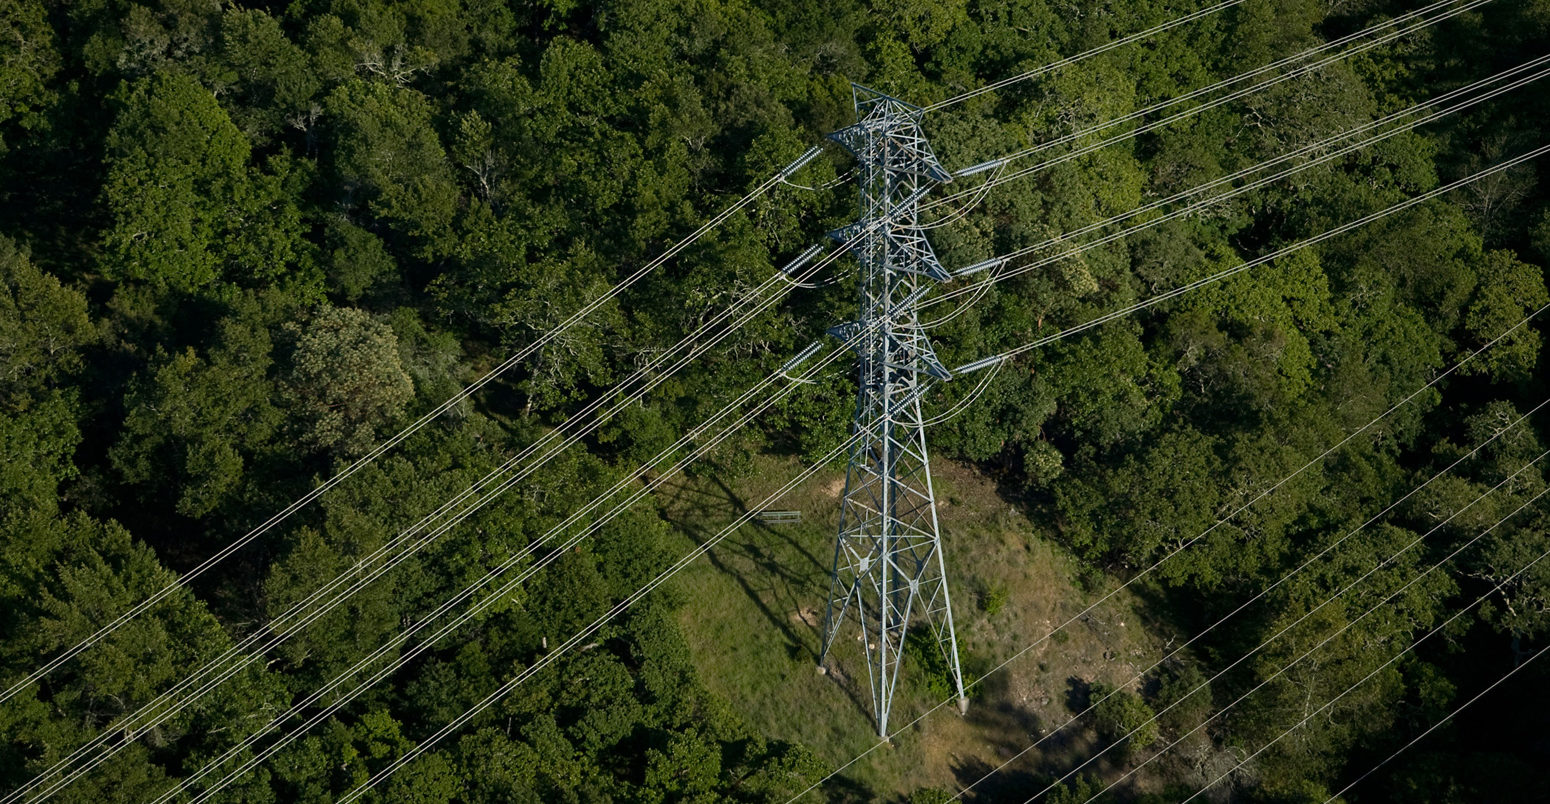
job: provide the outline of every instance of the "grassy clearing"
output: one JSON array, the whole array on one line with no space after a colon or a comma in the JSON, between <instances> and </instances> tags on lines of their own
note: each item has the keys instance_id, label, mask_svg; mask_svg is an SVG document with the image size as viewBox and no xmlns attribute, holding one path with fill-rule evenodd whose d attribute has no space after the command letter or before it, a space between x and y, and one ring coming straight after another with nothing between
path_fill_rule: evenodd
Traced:
<instances>
[{"instance_id":1,"label":"grassy clearing","mask_svg":"<svg viewBox=\"0 0 1550 804\"><path fill-rule=\"evenodd\" d=\"M840 467L825 471L772 507L801 511L801 524L746 525L676 577L689 602L681 617L705 683L727 699L768 735L802 742L836 766L876 744L865 664L848 630L834 656L835 673L821 676L815 669L844 473ZM851 782L903 793L925 786L953 790L973 780L1066 719L1088 682L1121 683L1162 655L1161 644L1142 623L1137 599L1123 592L987 678L965 717L946 705L846 772ZM955 615L966 676L974 679L1077 614L1105 591L1084 592L1076 580L1077 566L996 493L994 485L965 466L940 461L933 466ZM687 549L712 535L801 470L795 460L761 456L750 474L730 482L697 477L673 483L662 495ZM1093 749L1089 731L1072 728L998 777L998 784L1028 784L1030 774L1068 768ZM927 690L918 662L906 659L890 727L902 726L941 701ZM843 783L829 790L830 799L847 799Z\"/></svg>"}]
</instances>

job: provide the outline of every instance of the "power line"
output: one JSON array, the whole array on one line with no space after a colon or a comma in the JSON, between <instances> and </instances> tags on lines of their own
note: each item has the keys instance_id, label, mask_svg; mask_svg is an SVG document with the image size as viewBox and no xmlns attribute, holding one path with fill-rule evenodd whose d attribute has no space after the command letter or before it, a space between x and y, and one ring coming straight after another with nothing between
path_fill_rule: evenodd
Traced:
<instances>
[{"instance_id":1,"label":"power line","mask_svg":"<svg viewBox=\"0 0 1550 804\"><path fill-rule=\"evenodd\" d=\"M1059 340L1151 307L1311 246L1318 244L1387 216L1413 207L1477 180L1506 170L1542 155L1550 150L1547 144L1460 179L1329 230L1320 234L1142 301L1138 302L1067 329L990 357L981 359L955 369L953 373L963 373L980 369Z\"/></svg>"},{"instance_id":2,"label":"power line","mask_svg":"<svg viewBox=\"0 0 1550 804\"><path fill-rule=\"evenodd\" d=\"M1086 707L959 791L952 799L960 798L990 777L1000 772L1062 730L1076 722L1130 685L1140 680L1258 601L1380 519L1498 439L1515 428L1550 403L1548 398L1540 403L1451 463L1368 519L1349 531L1289 572L1177 647L1173 648L1149 667L1132 675L1129 679ZM1264 647L1286 630L1263 642L1256 651Z\"/></svg>"},{"instance_id":3,"label":"power line","mask_svg":"<svg viewBox=\"0 0 1550 804\"><path fill-rule=\"evenodd\" d=\"M1482 80L1352 129L1161 199L1052 238L980 262L959 271L957 276L966 276L990 269L991 275L973 285L958 288L921 302L924 309L967 295L974 296L946 314L921 325L928 329L938 327L962 315L969 307L981 300L993 284L1048 266L1134 234L1173 221L1334 160L1491 99L1550 75L1547 69L1426 115L1364 140L1325 151L1352 136L1370 131L1399 119L1550 62L1548 54ZM1157 217L1007 271L1000 270L1012 260L1038 252L1183 200L1300 156L1323 151L1313 159L1171 211Z\"/></svg>"},{"instance_id":4,"label":"power line","mask_svg":"<svg viewBox=\"0 0 1550 804\"><path fill-rule=\"evenodd\" d=\"M189 698L177 703L171 710L156 713L153 708L167 701L216 667L252 645L274 626L256 629L243 644L236 646L145 706L125 720L135 722L134 726L127 728L124 720L102 731L98 737L9 795L4 801L9 802L34 789L61 766L78 760L91 750L122 734L130 734L137 737L173 715L238 672L244 667L283 642L303 627L315 621L377 578L394 568L502 493L530 475L560 451L574 444L618 411L632 404L689 363L775 303L781 297L775 296L758 301L752 310L744 312L744 316L707 343L693 344L701 333L724 320L738 310L740 305L734 305L721 313L671 349L661 354L652 363L638 371L635 377L643 376L665 362L669 356L686 345L692 345L690 352L664 373L654 376L650 383L615 404L613 408L580 432L568 435L563 443L551 451L535 464L527 465L516 475L506 478L495 491L489 492L406 550L391 557L388 562L374 567L333 600L319 608L306 612L300 622L286 625L286 631L273 637L254 655L243 656L241 662L224 670L218 679L208 681ZM412 528L402 532L366 560L374 560L389 551L395 542L400 542L457 503L475 494L475 490L514 465L516 461L536 450L530 447L528 451L507 461L501 468L492 472ZM93 761L51 784L36 800L47 797L95 767L131 743L126 739L116 746L98 755ZM300 604L292 606L291 612L297 612L358 572L353 570L339 576ZM809 266L798 276L799 280L819 273L843 252L834 252L819 262ZM755 297L762 295L766 288L793 280L778 273L755 291ZM601 397L588 410L594 410L603 402ZM551 431L550 436L561 431Z\"/></svg>"},{"instance_id":5,"label":"power line","mask_svg":"<svg viewBox=\"0 0 1550 804\"><path fill-rule=\"evenodd\" d=\"M1479 700L1550 650L1550 644L1547 644L1508 671L1505 675L1493 682L1484 689L1460 705L1362 774L1323 803L1330 804L1343 796L1362 781L1439 728L1456 717L1466 708ZM1536 561L1543 559L1546 555L1542 555Z\"/></svg>"},{"instance_id":6,"label":"power line","mask_svg":"<svg viewBox=\"0 0 1550 804\"><path fill-rule=\"evenodd\" d=\"M1230 193L1212 197L1189 209L1193 211L1298 172L1455 113L1537 81L1550 72L1542 71L1523 78L1521 74L1550 62L1550 54L1546 54L1467 85L1285 153L1240 169L1231 173L1053 238L982 261L959 272L960 276L994 267L1016 258L1041 251L1070 239L1166 206L1302 156L1318 154L1316 158ZM1430 108L1463 97L1462 103L1442 109L1336 151L1325 150L1354 136L1370 132ZM1466 96L1514 76L1516 81L1471 98ZM945 298L966 294L968 289L958 289Z\"/></svg>"},{"instance_id":7,"label":"power line","mask_svg":"<svg viewBox=\"0 0 1550 804\"><path fill-rule=\"evenodd\" d=\"M689 464L794 391L842 353L844 348L837 348L799 378L786 377L789 364L771 374L680 440L628 475L546 533L535 542L541 545L578 523L584 517L647 473L648 469L704 432L712 422L752 398L756 398L780 378L795 380L771 396L761 398L760 404L723 430L721 434L652 479L599 520L592 523L553 550L536 565L529 567L419 644L415 648L339 699L301 726L202 793L201 800L215 792L345 704L431 646L435 642L482 612L493 601L503 599L525 580L644 497ZM206 767L157 800L163 801L255 741L260 735L311 705L443 615L531 555L531 550L507 560L395 638L396 644L385 645L333 679L329 684L296 705Z\"/></svg>"},{"instance_id":8,"label":"power line","mask_svg":"<svg viewBox=\"0 0 1550 804\"><path fill-rule=\"evenodd\" d=\"M514 679L504 689L507 693L531 674L551 662L566 650L578 643L588 635L595 632L602 624L628 607L658 586L701 554L709 549L731 532L753 517L759 509L776 499L817 470L840 451L848 447L851 442L856 441L853 437L796 479L791 482L786 488L773 494L763 502L758 504L739 520L716 536L709 540L698 549L692 552L655 579L594 623L590 629L576 636L552 653L546 655L542 661ZM475 616L493 600L501 599L514 588L516 584L552 561L554 556L559 555L582 538L583 534L576 537L549 555L546 559L519 578L512 580L451 623L443 627L438 634L417 646L412 653L394 664L395 668L425 649L441 635L446 633ZM270 755L280 747L299 736L300 732L319 722L376 681L381 679L394 668L379 672L377 676L360 685L352 692L323 712L316 715L305 724L299 730L288 735L282 743L267 748L264 753L251 759L240 768L225 777L214 787L203 792L195 801L204 800L261 760L262 757ZM848 342L831 352L829 356L809 370L803 380L808 379L843 352L845 348L866 336L865 330L854 333ZM722 437L751 420L776 400L791 392L802 381L786 387L775 399L770 399L754 411L749 413L736 425L726 431ZM669 473L664 473L635 494L623 507L630 505L644 496L662 482ZM499 692L468 713L465 713L465 718L471 718L505 692ZM448 733L457 727L455 723L437 734ZM410 760L416 753L412 752L400 761L402 762ZM171 791L158 800L165 800L177 791ZM336 683L346 677L351 670L335 679ZM789 368L789 364L776 374L783 375ZM228 756L241 749L240 745L228 752ZM381 773L385 775L392 773L393 767ZM569 521L556 528L569 527ZM450 601L442 607L446 609L454 602ZM374 777L368 785L376 783L378 777ZM419 750L423 750L427 743L422 743ZM292 708L299 710L305 703ZM353 799L346 797L346 802ZM327 691L314 697L319 697ZM364 662L357 667L364 666ZM396 763L394 768L400 766ZM804 357L810 353L804 353ZM224 757L219 761L224 761Z\"/></svg>"},{"instance_id":9,"label":"power line","mask_svg":"<svg viewBox=\"0 0 1550 804\"><path fill-rule=\"evenodd\" d=\"M1372 678L1428 639L1441 632L1466 613L1476 608L1511 582L1550 555L1550 549L1542 553L1512 575L1502 581L1412 643L1399 651L1378 667L1289 728L1255 751L1181 803L1192 801L1272 746L1297 728L1305 724L1315 716L1329 708L1346 695ZM1509 518L1550 492L1548 487L1507 517ZM1493 525L1487 532L1501 524Z\"/></svg>"},{"instance_id":10,"label":"power line","mask_svg":"<svg viewBox=\"0 0 1550 804\"><path fill-rule=\"evenodd\" d=\"M663 374L654 375L647 385L615 403L613 407L581 431L567 435L563 442L534 464L525 465L517 475L504 479L502 487L457 514L456 518L383 563L373 566L365 576L356 577L361 567L385 555L423 527L482 489L491 481L565 431L563 427L550 433L504 464L362 560L357 567L345 572L290 609L276 621L284 622L294 615L302 616L302 621L285 625L286 631L274 637L258 651L262 655L425 547L462 520L529 475L561 451L573 445L620 410L626 408L778 300L778 296L763 299L709 343L694 343L703 333L739 311L744 302L736 303L701 325L698 330L636 372L620 386L651 373L687 344L692 350ZM276 627L273 623L255 630L249 637L124 720L103 731L94 739L7 797L4 802L12 802L41 783L45 777L120 734L140 735L188 705L192 700L181 701L170 711L155 714L154 709L257 641ZM754 291L749 298L760 298L767 289L782 284L793 285L820 272L839 255L832 253L794 278L778 273ZM88 766L57 782L42 795L47 796L128 745L127 739ZM195 692L195 700L258 658L249 654L236 666L228 667L220 678ZM320 608L304 611L305 607L353 576L357 578L350 587ZM607 398L601 396L571 420L596 410ZM140 721L150 713L152 721L127 727L127 722Z\"/></svg>"},{"instance_id":11,"label":"power line","mask_svg":"<svg viewBox=\"0 0 1550 804\"><path fill-rule=\"evenodd\" d=\"M461 392L461 396L456 396L451 400L446 403L443 403L443 407L438 409L438 411L442 412L449 407L475 391L491 378L502 371L503 371L518 358L512 358L508 363L486 375L473 385ZM361 459L366 463L359 462L351 467L342 472L323 486L313 492L313 496L309 498L302 498L309 501L332 487L332 484L336 484L336 482L340 482L351 473L362 467L378 456L383 453L375 451L372 455L367 458ZM385 446L377 448L380 450L384 451L394 445L400 440L402 440L401 436L405 438L420 427L422 427L424 423L435 417L435 415L439 415L439 412L433 415L428 413L429 418L422 418L422 420L411 426L414 429L406 430L398 436L393 437L398 440L390 440L390 442L385 442ZM111 634L113 629L121 626L111 626L109 627L105 627L105 630L99 632L99 634L91 638L87 641L83 641L78 647L81 649L76 651L77 655L82 650L109 634ZM745 197L743 201L738 202L734 207L725 212L720 216L720 220L723 220L738 208L750 201L757 196L757 194L767 191L768 187L766 186ZM52 667L47 667L37 673L35 678L31 678L21 683L18 687L14 687L12 691L7 692L4 697L0 697L0 701L4 700L26 685L40 678L54 668ZM580 320L579 318L582 314L578 313L577 316L573 316L571 320L562 324L557 328L546 333L543 337L545 339L551 339L556 336L575 321ZM795 164L777 175L777 180L789 184L786 179L790 172L793 171L801 165L793 163ZM685 241L681 241L679 245L674 246L675 251L671 251L658 259L658 261L654 264L659 264L673 254L682 247L687 245L692 240L687 240ZM178 584L174 585L181 585L187 582L200 573L203 572L206 566L202 564L195 572L179 580ZM987 377L970 397L971 400L979 395L988 385L990 381L988 378L991 375L987 375ZM707 223L705 227L702 227L701 231L700 231L690 237L697 238L705 231L717 224L720 221L714 221L711 223ZM610 291L613 295L617 295L618 292L622 292L622 290L629 282L633 282L635 277L633 277L629 280L616 287L614 291ZM1003 358L995 363L998 370L1000 367L1000 363L1005 361L1005 359L1009 358L1015 354L1017 350L1015 350L1011 353L1009 353L997 357ZM278 520L270 520L275 526L293 511L294 510L288 508ZM817 149L812 149L809 153L804 155L803 163L804 162L812 157L808 154L814 154L815 154ZM540 341L539 344L528 347L531 350L536 350L545 341ZM595 303L600 306L602 303L606 303L607 299L613 296L608 296ZM957 102L956 100L950 99L937 106L946 105L952 102ZM444 511L449 510L448 506L444 506L438 510L438 514ZM428 523L427 520L422 520L421 524L416 526L416 529ZM1227 3L1221 4L1221 7L1237 4L1234 2L1231 3ZM255 539L257 534L264 532L262 531L256 531L251 534ZM1476 0L1476 5L1484 2L1488 2L1490 0ZM273 525L267 523L262 527L266 530ZM1239 271L1250 266L1247 265L1239 267ZM67 656L57 661L61 661L68 660L69 656ZM1032 348L1032 345L1018 348L1021 349ZM988 88L980 91L990 91L994 88ZM1183 24L1179 21L1174 22L1169 24ZM966 406L966 404L960 404L959 409ZM149 605L154 605L156 601L152 600ZM1436 20L1426 23L1431 24L1437 21ZM1198 14L1202 14L1206 12L1195 12ZM467 499L466 495L461 499ZM643 272L649 269L642 269ZM594 310L598 308L594 307L591 309ZM1241 0L1236 0L1237 2L1241 2ZM1478 176L1471 178L1480 178ZM635 276L639 276L643 274L638 274ZM130 620L131 618L136 615L131 615ZM128 622L127 618L124 623ZM617 406L614 410L618 410ZM506 488L510 488L509 484ZM329 607L337 604L337 602ZM326 611L329 609L325 609L322 611ZM57 663L54 667L58 667ZM574 441L569 442L574 444ZM509 461L507 466L510 466ZM167 587L170 589L174 587ZM1073 331L1071 334L1075 334ZM305 502L302 503L304 506Z\"/></svg>"},{"instance_id":12,"label":"power line","mask_svg":"<svg viewBox=\"0 0 1550 804\"><path fill-rule=\"evenodd\" d=\"M180 589L354 474L517 364L545 346L558 335L581 321L776 185L780 181L799 170L821 152L816 145L656 258L574 313L564 321L478 379L314 489L291 503L285 508L90 635L64 651L0 693L0 703L8 700Z\"/></svg>"},{"instance_id":13,"label":"power line","mask_svg":"<svg viewBox=\"0 0 1550 804\"><path fill-rule=\"evenodd\" d=\"M964 177L1007 165L1019 159L1054 148L1208 95L1216 91L1275 71L1299 61L1311 58L1402 24L1407 24L1431 12L1451 5L1459 0L1439 0L1432 4L1359 31L1171 98L1157 102L1117 117L958 171L953 175ZM1235 100L1241 99L1421 30L1492 1L1472 0L1432 19L1422 19L1414 25L1386 33L1371 41L1360 43L1353 48L1317 62L1300 66L1268 80L1212 100L1202 105L1167 117L1098 144L1099 148L1178 121ZM1047 162L1003 179L1008 181L1030 172L1040 170L1059 162ZM971 192L967 189L956 194L939 199L930 206L949 203Z\"/></svg>"},{"instance_id":14,"label":"power line","mask_svg":"<svg viewBox=\"0 0 1550 804\"><path fill-rule=\"evenodd\" d=\"M788 373L794 366L810 357L814 350L810 349L761 381L705 422L693 429L677 443L665 449L655 457L619 481L613 488L599 496L541 537L527 550L513 556L462 592L444 603L430 616L422 619L407 631L395 637L396 643L382 646L373 654L338 676L323 690L293 707L291 711L273 721L272 726L316 701L329 691L376 660L464 600L534 553L536 549L579 521L609 498L646 474L648 469L700 435L716 420L747 400L757 395L779 378L795 380L793 385L764 400L755 413L747 414L710 444L701 447L689 457L681 459L677 465L661 473L627 501L614 509L602 520L593 523L583 532L552 552L550 556L511 581L473 611L469 612L415 648L414 652L400 659L392 668L398 667L479 612L491 600L499 599L558 555L632 505L671 476L736 430L751 421L758 411L765 410L789 394L796 384L811 383L810 377L838 355L839 351L832 352L802 378L791 378ZM807 274L817 273L844 250L831 253L825 260L807 269ZM509 481L485 497L492 500L516 481ZM368 683L335 704L337 708L362 691ZM443 532L466 516L466 512L459 515L459 520L443 525L437 532ZM266 727L244 744L249 744L270 727ZM242 747L238 746L228 753L228 757ZM747 317L758 314L757 309Z\"/></svg>"},{"instance_id":15,"label":"power line","mask_svg":"<svg viewBox=\"0 0 1550 804\"><path fill-rule=\"evenodd\" d=\"M196 796L194 802L204 801L352 701L365 691L420 655L445 636L478 616L496 602L505 599L520 585L612 519L662 485L666 480L787 396L801 383L788 384L774 395L762 399L760 404L723 430L720 435L668 469L661 472L600 519L569 538L540 560L464 611L408 651L309 718L306 722L253 756ZM411 636L436 621L516 565L532 551L504 562L394 639L337 676L320 689L230 749L193 776L186 778L155 801L160 804L212 771L218 764L230 760L268 731L317 702L402 644ZM538 543L543 543L576 524L581 518L644 474L644 468L628 476L548 532ZM783 375L778 370L748 391L726 410L754 397ZM842 352L837 349L808 372L809 378ZM659 459L674 450L670 448L659 455Z\"/></svg>"},{"instance_id":16,"label":"power line","mask_svg":"<svg viewBox=\"0 0 1550 804\"><path fill-rule=\"evenodd\" d=\"M943 100L923 107L924 112L937 111L968 100L1082 61L1211 15L1240 4L1246 0L1226 0L1145 30L1128 35L1075 55L1061 59L1043 66Z\"/></svg>"},{"instance_id":17,"label":"power line","mask_svg":"<svg viewBox=\"0 0 1550 804\"><path fill-rule=\"evenodd\" d=\"M998 363L989 373L982 375L981 380L971 392L948 409L929 418L922 422L922 427L931 427L939 425L957 417L976 401L987 389L999 373L1004 363Z\"/></svg>"},{"instance_id":18,"label":"power line","mask_svg":"<svg viewBox=\"0 0 1550 804\"><path fill-rule=\"evenodd\" d=\"M606 623L626 610L740 527L753 519L761 509L780 499L850 447L858 438L851 436L779 489L756 504L732 523L689 553L650 582L619 603L557 648L523 671L390 764L370 777L366 782L340 799L340 804L350 804L376 785L459 729L533 675L550 665L554 660L592 636Z\"/></svg>"},{"instance_id":19,"label":"power line","mask_svg":"<svg viewBox=\"0 0 1550 804\"><path fill-rule=\"evenodd\" d=\"M850 180L854 174L854 169L844 173L833 179L815 186L804 185L792 182L783 178L780 183L795 189L811 192L822 192L839 186Z\"/></svg>"},{"instance_id":20,"label":"power line","mask_svg":"<svg viewBox=\"0 0 1550 804\"><path fill-rule=\"evenodd\" d=\"M998 171L1014 161L1132 121L1297 60L1311 56L1450 4L1457 0L1442 0L1422 9L1263 67L1105 122L1053 139L994 160L959 171L956 175L961 177L994 168L998 170L997 175L979 186L966 189L922 205L923 212L959 200L985 187L1003 184L1055 166L1257 93L1422 30L1485 4L1493 0L1473 0L1437 16L1388 33L1317 62L1299 67L1263 82L1208 101L1202 104L1062 154L1026 168L1003 174Z\"/></svg>"},{"instance_id":21,"label":"power line","mask_svg":"<svg viewBox=\"0 0 1550 804\"><path fill-rule=\"evenodd\" d=\"M1027 800L1026 804L1049 792L1125 740L1133 736L1192 695L1207 688L1227 673L1358 585L1445 526L1458 516L1538 464L1550 451L1540 454L1423 534L1410 542L1280 630L1160 711L1155 713L1143 723L1075 767ZM1151 761L1180 743L1309 656L1437 568L1447 562L1543 495L1543 491L1531 500L1476 536L1353 620L1300 656L1282 667L1228 705L1213 713L1204 721L1131 769L1119 779L1104 787L1105 791L1128 778Z\"/></svg>"},{"instance_id":22,"label":"power line","mask_svg":"<svg viewBox=\"0 0 1550 804\"><path fill-rule=\"evenodd\" d=\"M922 232L942 228L967 218L998 183L997 179L1005 169L1004 165L996 168L989 179L978 186L948 197L957 198L967 194L975 196L960 207L928 223L908 226L911 231ZM923 211L941 205L940 200L922 204Z\"/></svg>"},{"instance_id":23,"label":"power line","mask_svg":"<svg viewBox=\"0 0 1550 804\"><path fill-rule=\"evenodd\" d=\"M966 684L966 689L973 688L995 673L1011 664L1068 626L1086 616L1120 592L1137 582L1217 529L1329 456L1493 347L1550 307L1548 303L1504 330L1489 342L1473 351L1385 410L1286 476L1267 487L1201 532L1171 550L1155 562L1103 595L1081 611L1057 625L1047 633L1020 649L978 678ZM880 740L834 769L821 779L788 800L787 804L798 800L886 744L888 740ZM950 697L936 704L890 735L890 739L915 725L954 701L957 697Z\"/></svg>"},{"instance_id":24,"label":"power line","mask_svg":"<svg viewBox=\"0 0 1550 804\"><path fill-rule=\"evenodd\" d=\"M886 720L883 720L884 729L886 733ZM1426 24L1431 24L1436 22L1436 20L1432 20ZM1419 30L1418 29L1425 26L1418 26L1414 29ZM1349 53L1345 55L1350 55ZM999 363L996 364L999 366Z\"/></svg>"}]
</instances>

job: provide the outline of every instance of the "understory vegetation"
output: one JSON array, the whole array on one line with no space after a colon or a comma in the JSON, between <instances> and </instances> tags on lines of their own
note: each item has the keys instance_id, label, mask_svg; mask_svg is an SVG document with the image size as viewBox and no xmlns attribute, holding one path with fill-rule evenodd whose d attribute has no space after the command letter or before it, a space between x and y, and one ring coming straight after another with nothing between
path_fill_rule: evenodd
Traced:
<instances>
[{"instance_id":1,"label":"understory vegetation","mask_svg":"<svg viewBox=\"0 0 1550 804\"><path fill-rule=\"evenodd\" d=\"M210 800L222 802L334 802L649 582L692 546L682 502L655 490L618 516L570 513L669 471L675 440L856 312L853 262L835 262L829 286L793 291L472 515L194 701L133 736L120 721L339 577L357 578L394 539L590 404L709 320L747 303L780 267L856 216L850 157L836 147L571 327L566 319L854 118L852 80L925 106L1196 10L1180 0L614 0L301 0L252 4L204 0L0 0L0 686L7 689L182 575L198 575L133 621L0 704L0 791L19 788L107 730L113 757L52 795L60 802L149 801L199 771L515 554L550 564L357 698L328 692L281 727L342 704ZM1058 785L1047 800L1081 802L1142 761L1147 785L1118 785L1104 801L1177 801L1273 740L1212 794L1250 802L1322 802L1547 643L1550 618L1550 529L1541 347L1550 245L1550 172L1532 161L1171 301L1022 354L998 370L964 411L930 431L931 450L995 484L997 505L1070 560L1091 599L1157 564L1136 586L1152 618L1186 640L1269 587L1267 596L1130 687L1085 678L1095 710L1081 722L1108 759ZM416 802L786 802L849 758L763 725L701 675L703 643L684 622L728 604L670 585L635 605L372 791L366 800ZM1550 0L1495 0L1422 31L1004 185L929 238L949 269L1029 246L1331 137L1550 51ZM951 367L1019 346L1386 208L1550 141L1546 87L1533 84L1250 192L993 285L932 332L942 362ZM923 117L935 153L954 170L1081 130L1415 9L1387 0L1250 0L1211 16ZM1344 796L1355 802L1530 802L1545 765L1546 666L1536 663ZM841 360L687 468L693 484L768 490L844 441L856 393L850 362ZM219 564L204 562L532 343L526 358ZM900 790L850 768L812 800L941 800L976 773ZM990 623L1018 612L1020 590L989 576L953 579L956 611ZM1022 801L1084 758L1029 765L969 798ZM917 698L951 690L943 664L930 654L906 667ZM977 388L974 374L934 389L927 412L946 411ZM811 637L825 601L816 595L777 615ZM977 642L964 648L971 677L994 666ZM368 665L374 671L423 642L424 631ZM874 728L860 707L844 712L859 737ZM594 531L563 551L548 538Z\"/></svg>"}]
</instances>

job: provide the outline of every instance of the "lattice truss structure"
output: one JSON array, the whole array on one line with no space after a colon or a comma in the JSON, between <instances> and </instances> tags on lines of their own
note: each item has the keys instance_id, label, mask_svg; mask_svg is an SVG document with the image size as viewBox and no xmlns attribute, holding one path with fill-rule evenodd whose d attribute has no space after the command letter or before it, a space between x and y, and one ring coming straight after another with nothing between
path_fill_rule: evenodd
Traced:
<instances>
[{"instance_id":1,"label":"lattice truss structure","mask_svg":"<svg viewBox=\"0 0 1550 804\"><path fill-rule=\"evenodd\" d=\"M935 283L950 279L917 226L919 201L930 188L952 177L938 162L920 128L921 108L853 84L858 123L828 136L854 154L858 161L861 220L830 235L853 249L859 261L859 319L830 329L830 333L853 344L858 355L859 383L852 432L859 436L850 453L819 667L823 667L847 620L859 622L879 734L886 737L893 694L897 685L907 629L913 618L926 619L949 667L962 707L965 703L921 409L921 394L932 381L949 379L918 322L918 304Z\"/></svg>"}]
</instances>

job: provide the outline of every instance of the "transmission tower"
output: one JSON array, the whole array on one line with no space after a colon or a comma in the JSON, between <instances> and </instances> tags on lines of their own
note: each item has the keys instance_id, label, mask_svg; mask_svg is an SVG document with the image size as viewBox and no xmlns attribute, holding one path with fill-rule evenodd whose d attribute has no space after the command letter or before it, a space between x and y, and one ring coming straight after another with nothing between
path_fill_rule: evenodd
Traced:
<instances>
[{"instance_id":1,"label":"transmission tower","mask_svg":"<svg viewBox=\"0 0 1550 804\"><path fill-rule=\"evenodd\" d=\"M885 739L908 627L913 616L927 620L949 669L962 708L966 708L921 409L921 394L932 379L950 379L918 323L918 303L934 283L950 279L917 226L919 200L933 185L952 180L934 156L920 127L921 108L853 83L857 123L828 136L857 157L861 220L830 235L851 247L860 261L858 320L832 328L830 333L854 345L859 363L858 393L851 433L857 437L850 452L819 664L822 669L849 614L860 624L878 730Z\"/></svg>"}]
</instances>

